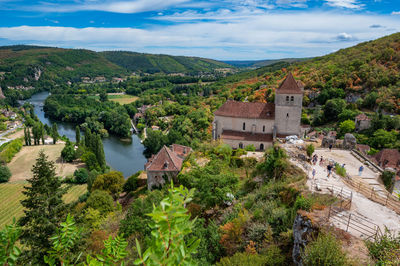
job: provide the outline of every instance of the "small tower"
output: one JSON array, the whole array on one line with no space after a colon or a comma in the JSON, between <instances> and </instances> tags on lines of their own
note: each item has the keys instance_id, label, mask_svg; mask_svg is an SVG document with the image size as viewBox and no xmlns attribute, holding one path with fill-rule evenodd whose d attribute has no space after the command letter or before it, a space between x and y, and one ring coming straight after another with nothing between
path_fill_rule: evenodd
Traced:
<instances>
[{"instance_id":1,"label":"small tower","mask_svg":"<svg viewBox=\"0 0 400 266\"><path fill-rule=\"evenodd\" d=\"M290 71L285 79L280 85L275 94L275 126L274 131L278 135L300 135L300 127L302 108L303 90L303 86L300 81L298 83L294 78Z\"/></svg>"}]
</instances>

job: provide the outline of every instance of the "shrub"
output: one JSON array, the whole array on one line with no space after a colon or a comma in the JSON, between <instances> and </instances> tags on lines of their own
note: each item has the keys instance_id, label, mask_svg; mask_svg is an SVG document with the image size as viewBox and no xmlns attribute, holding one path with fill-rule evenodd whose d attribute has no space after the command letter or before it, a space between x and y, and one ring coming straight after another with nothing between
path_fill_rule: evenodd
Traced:
<instances>
[{"instance_id":1,"label":"shrub","mask_svg":"<svg viewBox=\"0 0 400 266\"><path fill-rule=\"evenodd\" d=\"M256 149L254 145L252 144L248 145L245 147L246 152L247 151L255 151Z\"/></svg>"},{"instance_id":2,"label":"shrub","mask_svg":"<svg viewBox=\"0 0 400 266\"><path fill-rule=\"evenodd\" d=\"M309 157L311 157L315 150L315 148L313 144L308 144L306 147L306 152Z\"/></svg>"},{"instance_id":3,"label":"shrub","mask_svg":"<svg viewBox=\"0 0 400 266\"><path fill-rule=\"evenodd\" d=\"M121 172L116 171L112 171L108 173L107 173L97 176L91 188L92 191L98 189L103 190L108 192L115 198L117 198L119 193L122 191L122 187L125 181L123 176Z\"/></svg>"},{"instance_id":4,"label":"shrub","mask_svg":"<svg viewBox=\"0 0 400 266\"><path fill-rule=\"evenodd\" d=\"M17 153L20 151L23 145L23 141L22 138L20 139L16 139L6 144L5 145L0 153L0 160L4 162L9 163L15 155Z\"/></svg>"},{"instance_id":5,"label":"shrub","mask_svg":"<svg viewBox=\"0 0 400 266\"><path fill-rule=\"evenodd\" d=\"M87 201L87 205L85 205L89 208L92 208L96 210L100 211L101 214L106 214L114 210L114 203L112 198L107 192L100 190L94 190L90 195Z\"/></svg>"},{"instance_id":6,"label":"shrub","mask_svg":"<svg viewBox=\"0 0 400 266\"><path fill-rule=\"evenodd\" d=\"M1 167L0 165L0 183L7 182L8 182L11 176L11 173L9 169L6 165L2 165Z\"/></svg>"},{"instance_id":7,"label":"shrub","mask_svg":"<svg viewBox=\"0 0 400 266\"><path fill-rule=\"evenodd\" d=\"M347 176L346 175L346 169L338 164L335 165L335 170L337 174L343 177Z\"/></svg>"},{"instance_id":8,"label":"shrub","mask_svg":"<svg viewBox=\"0 0 400 266\"><path fill-rule=\"evenodd\" d=\"M300 209L303 210L310 211L311 209L312 203L310 199L306 198L302 195L301 195L297 197L294 206L294 208L296 211Z\"/></svg>"},{"instance_id":9,"label":"shrub","mask_svg":"<svg viewBox=\"0 0 400 266\"><path fill-rule=\"evenodd\" d=\"M80 184L88 183L87 182L89 174L87 170L85 168L81 168L74 171L75 183Z\"/></svg>"},{"instance_id":10,"label":"shrub","mask_svg":"<svg viewBox=\"0 0 400 266\"><path fill-rule=\"evenodd\" d=\"M277 255L276 252L271 252L271 253L265 256L265 255L254 254L244 253L237 253L235 254L231 257L225 257L220 260L216 265L219 266L235 266L250 265L254 266L273 265L279 265L283 264L284 260L284 257L278 253ZM276 249L275 249L274 251L280 251Z\"/></svg>"},{"instance_id":11,"label":"shrub","mask_svg":"<svg viewBox=\"0 0 400 266\"><path fill-rule=\"evenodd\" d=\"M327 234L321 233L316 240L308 244L305 248L303 256L303 261L304 265L319 265L323 266L324 265L339 266L344 265L348 265L348 260L346 254L342 251L340 242L331 234Z\"/></svg>"},{"instance_id":12,"label":"shrub","mask_svg":"<svg viewBox=\"0 0 400 266\"><path fill-rule=\"evenodd\" d=\"M400 235L396 236L386 231L385 234L374 242L370 241L367 241L367 247L369 251L371 257L376 261L377 265L400 265Z\"/></svg>"},{"instance_id":13,"label":"shrub","mask_svg":"<svg viewBox=\"0 0 400 266\"><path fill-rule=\"evenodd\" d=\"M138 187L138 178L142 171L138 171L138 172L134 174L128 178L123 186L123 190L124 192L128 192L135 191Z\"/></svg>"},{"instance_id":14,"label":"shrub","mask_svg":"<svg viewBox=\"0 0 400 266\"><path fill-rule=\"evenodd\" d=\"M76 155L74 147L74 145L68 141L67 142L62 151L61 152L61 157L67 162L71 162L75 160L76 159Z\"/></svg>"},{"instance_id":15,"label":"shrub","mask_svg":"<svg viewBox=\"0 0 400 266\"><path fill-rule=\"evenodd\" d=\"M393 178L395 174L396 173L394 173L390 171L384 171L381 176L381 178L385 186L388 191L392 191L393 189L394 183Z\"/></svg>"}]
</instances>

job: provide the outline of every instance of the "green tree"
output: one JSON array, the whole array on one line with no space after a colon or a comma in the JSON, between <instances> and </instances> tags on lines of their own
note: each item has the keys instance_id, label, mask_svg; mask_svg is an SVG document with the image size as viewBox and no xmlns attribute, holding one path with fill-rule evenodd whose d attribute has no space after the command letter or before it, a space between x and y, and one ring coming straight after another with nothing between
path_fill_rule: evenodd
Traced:
<instances>
[{"instance_id":1,"label":"green tree","mask_svg":"<svg viewBox=\"0 0 400 266\"><path fill-rule=\"evenodd\" d=\"M29 147L31 144L31 137L30 130L31 129L27 128L27 137Z\"/></svg>"},{"instance_id":2,"label":"green tree","mask_svg":"<svg viewBox=\"0 0 400 266\"><path fill-rule=\"evenodd\" d=\"M21 251L16 244L19 237L21 233L21 229L16 223L14 218L13 220L13 224L5 226L0 232L0 265L8 266L12 266L17 265L17 260L21 253Z\"/></svg>"},{"instance_id":3,"label":"green tree","mask_svg":"<svg viewBox=\"0 0 400 266\"><path fill-rule=\"evenodd\" d=\"M87 182L89 175L88 171L85 168L81 168L74 171L75 182L79 184L82 184L87 183Z\"/></svg>"},{"instance_id":4,"label":"green tree","mask_svg":"<svg viewBox=\"0 0 400 266\"><path fill-rule=\"evenodd\" d=\"M86 203L87 208L92 208L96 210L100 211L101 214L104 215L114 210L114 203L112 198L107 192L100 190L94 190L90 195Z\"/></svg>"},{"instance_id":5,"label":"green tree","mask_svg":"<svg viewBox=\"0 0 400 266\"><path fill-rule=\"evenodd\" d=\"M135 191L138 187L138 178L142 171L138 171L138 172L129 177L126 181L123 186L123 190L124 192L128 192Z\"/></svg>"},{"instance_id":6,"label":"green tree","mask_svg":"<svg viewBox=\"0 0 400 266\"><path fill-rule=\"evenodd\" d=\"M344 134L353 132L355 129L355 122L352 120L346 120L342 122L341 122L339 126L341 136L342 135L344 135Z\"/></svg>"},{"instance_id":7,"label":"green tree","mask_svg":"<svg viewBox=\"0 0 400 266\"><path fill-rule=\"evenodd\" d=\"M99 98L101 102L106 102L108 100L108 96L106 92L104 91L103 91L99 93Z\"/></svg>"},{"instance_id":8,"label":"green tree","mask_svg":"<svg viewBox=\"0 0 400 266\"><path fill-rule=\"evenodd\" d=\"M12 175L10 170L9 169L6 165L0 165L0 183L7 182L8 182L11 176Z\"/></svg>"},{"instance_id":9,"label":"green tree","mask_svg":"<svg viewBox=\"0 0 400 266\"><path fill-rule=\"evenodd\" d=\"M398 132L397 134L397 132L393 130L389 132L383 129L379 129L373 133L373 137L371 139L371 144L374 148L379 149L388 148L392 148L397 139Z\"/></svg>"},{"instance_id":10,"label":"green tree","mask_svg":"<svg viewBox=\"0 0 400 266\"><path fill-rule=\"evenodd\" d=\"M24 127L24 136L25 146L28 146L29 144L27 133L27 129L28 128Z\"/></svg>"},{"instance_id":11,"label":"green tree","mask_svg":"<svg viewBox=\"0 0 400 266\"><path fill-rule=\"evenodd\" d=\"M311 157L313 154L315 150L315 148L313 144L308 144L306 147L306 152L309 157Z\"/></svg>"},{"instance_id":12,"label":"green tree","mask_svg":"<svg viewBox=\"0 0 400 266\"><path fill-rule=\"evenodd\" d=\"M112 172L107 173L97 176L92 186L92 191L97 189L106 191L107 192L115 198L115 199L118 198L119 194L122 190L123 185L125 181L123 176L121 172L115 171L110 171Z\"/></svg>"},{"instance_id":13,"label":"green tree","mask_svg":"<svg viewBox=\"0 0 400 266\"><path fill-rule=\"evenodd\" d=\"M193 230L196 219L190 221L190 215L185 207L191 200L195 190L188 190L182 186L174 189L173 184L169 191L168 197L164 198L158 206L153 208L152 213L148 215L152 218L151 229L152 227L152 237L149 246L146 251L142 254L139 242L136 239L136 244L139 257L135 262L136 265L142 264L149 265L193 265L194 263L192 256L196 252L201 240L194 237L185 240L185 236L189 235Z\"/></svg>"},{"instance_id":14,"label":"green tree","mask_svg":"<svg viewBox=\"0 0 400 266\"><path fill-rule=\"evenodd\" d=\"M82 229L78 228L73 217L69 214L68 214L65 222L63 222L59 225L62 226L57 231L50 239L52 243L52 248L48 251L48 255L45 255L44 260L46 263L52 266L55 265L63 265L67 266L72 265L76 265L82 253L80 251L77 255L73 248L76 248L77 243L81 237Z\"/></svg>"},{"instance_id":15,"label":"green tree","mask_svg":"<svg viewBox=\"0 0 400 266\"><path fill-rule=\"evenodd\" d=\"M288 164L287 159L286 161L287 156L284 150L276 145L271 148L265 153L264 157L264 161L258 164L254 173L253 174L262 176L276 180L282 178L284 174L284 170L287 168Z\"/></svg>"},{"instance_id":16,"label":"green tree","mask_svg":"<svg viewBox=\"0 0 400 266\"><path fill-rule=\"evenodd\" d=\"M346 106L346 104L345 100L341 99L330 99L332 100L328 100L324 106L323 111L324 109L324 116L327 122L328 121L333 121L337 119L339 114L342 113L342 112Z\"/></svg>"},{"instance_id":17,"label":"green tree","mask_svg":"<svg viewBox=\"0 0 400 266\"><path fill-rule=\"evenodd\" d=\"M95 137L95 143L96 143L94 152L96 156L97 161L99 165L102 169L105 169L106 164L105 155L103 147L103 144L101 138L99 134L96 134Z\"/></svg>"},{"instance_id":18,"label":"green tree","mask_svg":"<svg viewBox=\"0 0 400 266\"><path fill-rule=\"evenodd\" d=\"M67 162L71 162L75 160L76 159L76 155L74 146L68 139L62 151L61 150L61 155L63 159Z\"/></svg>"},{"instance_id":19,"label":"green tree","mask_svg":"<svg viewBox=\"0 0 400 266\"><path fill-rule=\"evenodd\" d=\"M23 194L27 197L21 203L24 208L24 216L20 218L19 223L23 227L20 242L29 248L25 251L25 258L33 264L42 264L44 256L51 247L51 242L49 237L55 233L57 228L63 217L66 207L62 199L63 196L66 192L66 188L62 188L62 181L56 176L54 162L48 160L48 157L44 154L43 150L41 150L35 164L32 168L33 178L26 180L30 185L24 186Z\"/></svg>"},{"instance_id":20,"label":"green tree","mask_svg":"<svg viewBox=\"0 0 400 266\"><path fill-rule=\"evenodd\" d=\"M98 164L97 159L94 153L90 151L86 151L81 157L82 161L85 162L86 165L89 171L94 170L99 170L100 168Z\"/></svg>"},{"instance_id":21,"label":"green tree","mask_svg":"<svg viewBox=\"0 0 400 266\"><path fill-rule=\"evenodd\" d=\"M114 238L110 237L104 241L104 248L101 253L94 258L89 255L87 257L87 264L91 266L113 266L118 265L122 266L125 265L124 260L128 254L126 250L128 243L122 236L117 236Z\"/></svg>"},{"instance_id":22,"label":"green tree","mask_svg":"<svg viewBox=\"0 0 400 266\"><path fill-rule=\"evenodd\" d=\"M56 123L53 123L52 128L52 132L53 144L56 144L59 136L58 132L57 125Z\"/></svg>"},{"instance_id":23,"label":"green tree","mask_svg":"<svg viewBox=\"0 0 400 266\"><path fill-rule=\"evenodd\" d=\"M75 129L75 133L76 143L79 147L80 144L80 139L81 135L79 125L77 125Z\"/></svg>"}]
</instances>

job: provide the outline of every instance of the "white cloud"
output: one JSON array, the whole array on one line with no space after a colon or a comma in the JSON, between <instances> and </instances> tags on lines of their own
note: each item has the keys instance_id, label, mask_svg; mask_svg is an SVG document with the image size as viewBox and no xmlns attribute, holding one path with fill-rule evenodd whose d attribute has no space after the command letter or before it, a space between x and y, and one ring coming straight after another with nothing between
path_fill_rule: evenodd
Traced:
<instances>
[{"instance_id":1,"label":"white cloud","mask_svg":"<svg viewBox=\"0 0 400 266\"><path fill-rule=\"evenodd\" d=\"M394 11L390 14L395 15L400 15L400 11Z\"/></svg>"},{"instance_id":2,"label":"white cloud","mask_svg":"<svg viewBox=\"0 0 400 266\"><path fill-rule=\"evenodd\" d=\"M155 26L146 29L128 28L102 28L92 27L82 28L45 26L41 27L28 26L10 27L0 27L0 38L6 39L8 43L24 43L99 50L117 49L144 52L199 56L221 59L255 59L293 57L304 57L321 55L331 51L350 46L360 41L375 39L400 29L400 22L397 18L390 16L350 14L341 14L329 12L277 13L266 12L241 13L235 14L227 11L215 14L219 19L202 21L197 18L202 14L180 14L180 19L186 17L188 21L176 24ZM369 25L386 25L392 31L371 31ZM173 17L168 18L173 22L177 18Z\"/></svg>"},{"instance_id":3,"label":"white cloud","mask_svg":"<svg viewBox=\"0 0 400 266\"><path fill-rule=\"evenodd\" d=\"M334 7L338 7L352 9L360 9L365 6L363 5L365 4L361 4L356 0L325 0L327 4L328 5Z\"/></svg>"},{"instance_id":4,"label":"white cloud","mask_svg":"<svg viewBox=\"0 0 400 266\"><path fill-rule=\"evenodd\" d=\"M162 10L166 8L179 5L191 1L189 0L144 0L122 1L115 1L107 0L95 1L87 0L82 2L75 2L75 4L65 4L43 3L41 5L33 6L26 7L26 9L39 11L46 12L66 12L89 11L102 11L118 13L136 13L150 11Z\"/></svg>"}]
</instances>

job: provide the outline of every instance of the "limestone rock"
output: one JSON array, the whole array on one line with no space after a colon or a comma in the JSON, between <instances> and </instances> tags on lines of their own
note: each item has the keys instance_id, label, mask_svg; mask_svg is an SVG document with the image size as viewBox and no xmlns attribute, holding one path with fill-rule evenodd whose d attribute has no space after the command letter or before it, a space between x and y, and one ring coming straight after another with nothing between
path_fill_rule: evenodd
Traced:
<instances>
[{"instance_id":1,"label":"limestone rock","mask_svg":"<svg viewBox=\"0 0 400 266\"><path fill-rule=\"evenodd\" d=\"M356 146L357 142L355 136L350 133L346 133L344 137L343 146L344 149L354 149Z\"/></svg>"},{"instance_id":2,"label":"limestone rock","mask_svg":"<svg viewBox=\"0 0 400 266\"><path fill-rule=\"evenodd\" d=\"M333 136L325 136L322 141L322 147L328 148L330 145L335 146L336 140L337 139Z\"/></svg>"},{"instance_id":3,"label":"limestone rock","mask_svg":"<svg viewBox=\"0 0 400 266\"><path fill-rule=\"evenodd\" d=\"M292 253L292 258L295 265L299 266L303 265L301 255L305 247L308 243L312 237L312 235L318 231L318 229L314 227L310 219L306 216L299 214L297 214L293 226L293 231L294 245Z\"/></svg>"}]
</instances>

